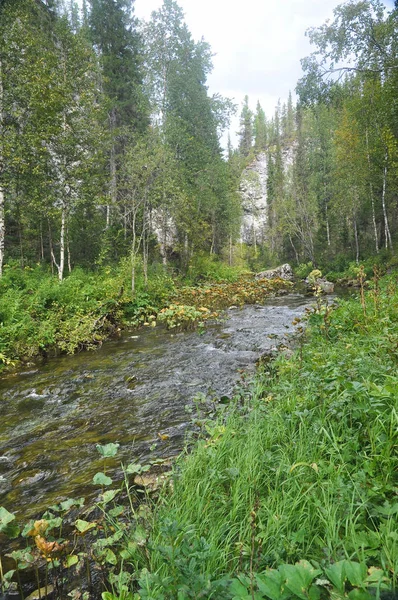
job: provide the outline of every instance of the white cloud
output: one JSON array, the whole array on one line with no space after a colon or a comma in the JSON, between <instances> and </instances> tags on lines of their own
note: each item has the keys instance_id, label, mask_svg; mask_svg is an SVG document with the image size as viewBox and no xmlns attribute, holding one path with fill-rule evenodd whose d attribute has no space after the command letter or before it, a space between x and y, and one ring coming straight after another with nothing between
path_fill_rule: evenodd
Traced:
<instances>
[{"instance_id":1,"label":"white cloud","mask_svg":"<svg viewBox=\"0 0 398 600\"><path fill-rule=\"evenodd\" d=\"M208 80L210 93L218 93L233 98L240 106L246 93L254 110L258 99L268 116L272 116L278 99L285 102L290 89L292 93L301 74L300 60L312 51L305 33L308 27L321 25L326 19L332 17L334 7L341 3L337 0L243 0L177 0L185 13L187 24L195 40L203 37L209 42L214 53L214 69ZM139 18L148 19L152 11L160 7L163 0L135 0L135 13ZM231 125L231 135L236 131L238 124L237 119ZM386 0L386 4L392 8L393 0Z\"/></svg>"}]
</instances>

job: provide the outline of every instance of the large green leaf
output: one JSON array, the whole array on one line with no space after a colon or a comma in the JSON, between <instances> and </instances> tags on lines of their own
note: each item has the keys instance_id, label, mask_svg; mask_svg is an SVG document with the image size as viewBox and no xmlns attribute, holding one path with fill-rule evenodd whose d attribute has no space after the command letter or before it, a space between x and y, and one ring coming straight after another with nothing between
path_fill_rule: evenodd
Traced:
<instances>
[{"instance_id":1,"label":"large green leaf","mask_svg":"<svg viewBox=\"0 0 398 600\"><path fill-rule=\"evenodd\" d=\"M96 447L97 451L105 458L110 458L116 456L120 444L116 443L110 443L103 445L97 444Z\"/></svg>"},{"instance_id":2,"label":"large green leaf","mask_svg":"<svg viewBox=\"0 0 398 600\"><path fill-rule=\"evenodd\" d=\"M98 472L93 478L93 483L96 485L108 486L112 484L112 479L101 472Z\"/></svg>"},{"instance_id":3,"label":"large green leaf","mask_svg":"<svg viewBox=\"0 0 398 600\"><path fill-rule=\"evenodd\" d=\"M298 597L303 600L307 600L309 587L315 578L323 572L315 568L307 561L303 560L293 565L282 565L280 569L285 578L285 586Z\"/></svg>"},{"instance_id":4,"label":"large green leaf","mask_svg":"<svg viewBox=\"0 0 398 600\"><path fill-rule=\"evenodd\" d=\"M6 509L4 507L0 507L0 533L4 534L10 538L14 538L18 536L20 532L20 528L15 521L15 516Z\"/></svg>"},{"instance_id":5,"label":"large green leaf","mask_svg":"<svg viewBox=\"0 0 398 600\"><path fill-rule=\"evenodd\" d=\"M256 575L256 579L259 590L268 598L271 600L284 600L292 595L289 591L284 591L283 586L284 578L280 572L276 570L269 570L265 572Z\"/></svg>"}]
</instances>

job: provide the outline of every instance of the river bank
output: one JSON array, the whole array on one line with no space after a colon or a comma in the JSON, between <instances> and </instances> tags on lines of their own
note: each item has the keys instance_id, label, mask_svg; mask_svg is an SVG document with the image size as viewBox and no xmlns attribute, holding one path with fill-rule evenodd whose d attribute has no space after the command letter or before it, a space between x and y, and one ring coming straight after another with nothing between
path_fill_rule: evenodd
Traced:
<instances>
[{"instance_id":1,"label":"river bank","mask_svg":"<svg viewBox=\"0 0 398 600\"><path fill-rule=\"evenodd\" d=\"M50 360L35 371L24 372L0 382L4 411L0 438L2 505L19 519L39 514L50 506L44 517L58 523L56 505L68 507L65 516L70 525L69 509L76 510L84 496L86 508L79 508L80 518L96 500L101 503L101 488L93 483L93 477L102 467L103 458L97 452L96 445L119 445L117 457L107 457L106 473L117 487L123 478L120 460L127 464L132 460L152 469L157 465L162 470L162 460L180 452L188 429L195 435L200 430L199 413L207 418L220 399L225 404L230 402L237 384L243 391L254 371L255 361L265 353L274 353L279 344L286 344L294 329L292 322L300 318L309 300L299 294L266 299L263 305L234 306L225 314L222 322L215 323L200 332L181 331L174 333L164 327L144 327L138 332L126 332L116 340L106 343L96 352L63 356ZM133 479L140 473L139 469L132 472Z\"/></svg>"},{"instance_id":2,"label":"river bank","mask_svg":"<svg viewBox=\"0 0 398 600\"><path fill-rule=\"evenodd\" d=\"M154 326L158 319L170 328L177 330L188 329L218 316L219 312L232 305L255 304L281 289L289 289L290 284L281 280L256 282L252 274L244 274L235 269L219 265L219 271L213 273L213 278L197 285L172 276L161 267L154 267L146 281L137 277L137 286L133 295L129 287L129 271L122 262L113 272L108 269L94 273L76 269L62 283L39 267L22 269L16 266L5 269L5 274L0 280L0 319L1 327L0 350L0 374L12 371L24 365L32 366L35 361L62 354L71 354L100 347L103 342L127 328L137 328L145 324Z\"/></svg>"},{"instance_id":3,"label":"river bank","mask_svg":"<svg viewBox=\"0 0 398 600\"><path fill-rule=\"evenodd\" d=\"M154 458L168 457L181 451L185 434L195 408L194 399L217 403L219 398L230 399L237 384L254 372L256 362L263 354L274 350L294 332L292 321L301 317L309 301L299 294L266 299L263 305L236 307L227 311L222 322L215 323L200 332L174 332L162 326L142 328L138 331L127 331L92 353L83 353L51 359L36 369L21 372L0 382L0 393L3 403L0 439L0 483L1 503L18 514L35 515L61 498L84 495L92 498L96 493L90 482L98 470L100 460L95 449L95 444L120 443L118 458L107 466L112 476L120 473L120 461L137 460L143 464Z\"/></svg>"},{"instance_id":4,"label":"river bank","mask_svg":"<svg viewBox=\"0 0 398 600\"><path fill-rule=\"evenodd\" d=\"M84 521L76 521L76 566L88 555L81 547L80 529L93 529L99 537L89 552L90 560L100 561L102 572L108 573L103 582L109 591L101 596L106 600L142 598L253 598L303 598L300 594L283 587L290 567L303 583L306 598L328 597L336 593L371 600L372 587L380 591L395 584L398 568L396 531L397 415L398 379L396 375L398 292L395 278L386 278L362 299L343 300L338 310L319 304L309 315L309 329L303 329L297 316L299 346L294 356L280 355L275 361L265 363L253 381L246 381L234 399L219 404L211 418L202 411L195 413L197 441L189 453L177 461L157 503L135 504L140 495L132 481L151 466L138 462L124 468L125 483L119 488L115 481L103 479L98 504L106 520L86 516ZM102 446L98 467L105 461L107 477L118 447L111 443ZM44 516L53 527L56 516L70 510L67 500L64 508L55 508ZM62 542L56 530L49 530L44 539ZM277 586L272 593L265 586L273 581ZM83 578L78 589L89 589ZM50 551L49 560L59 560ZM323 583L313 582L318 575Z\"/></svg>"},{"instance_id":5,"label":"river bank","mask_svg":"<svg viewBox=\"0 0 398 600\"><path fill-rule=\"evenodd\" d=\"M140 573L140 597L172 598L176 590L184 590L187 597L197 597L186 590L205 589L204 597L231 598L309 598L326 597L372 598L371 587L377 592L396 586L398 573L397 452L398 411L397 342L398 288L394 276L373 284L374 289L361 298L342 301L336 311L321 305L309 316L309 327L303 334L302 343L293 358L279 357L260 372L248 391L232 406L204 426L203 438L192 452L181 458L174 471L172 490L166 488L151 517L147 532L146 553L137 547L129 563ZM230 586L219 587L226 575ZM298 586L285 583L296 577Z\"/></svg>"}]
</instances>

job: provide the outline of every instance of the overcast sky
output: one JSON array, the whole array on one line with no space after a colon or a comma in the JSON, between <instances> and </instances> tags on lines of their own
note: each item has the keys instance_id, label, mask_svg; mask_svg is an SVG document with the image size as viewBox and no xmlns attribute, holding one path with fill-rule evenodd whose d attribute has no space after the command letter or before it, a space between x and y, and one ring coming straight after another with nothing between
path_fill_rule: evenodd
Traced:
<instances>
[{"instance_id":1,"label":"overcast sky","mask_svg":"<svg viewBox=\"0 0 398 600\"><path fill-rule=\"evenodd\" d=\"M208 81L210 93L218 93L231 98L239 105L238 113L245 94L249 96L250 105L254 109L258 99L268 116L272 117L278 98L285 102L290 89L292 93L301 74L300 59L311 53L311 47L304 33L308 27L322 25L327 18L333 17L333 8L342 2L334 0L177 0L185 13L187 25L196 41L203 36L210 45L215 55L213 72ZM135 13L137 17L148 20L152 11L161 6L163 0L135 0ZM231 136L238 127L235 119L231 126ZM386 6L392 8L394 0L385 0Z\"/></svg>"}]
</instances>

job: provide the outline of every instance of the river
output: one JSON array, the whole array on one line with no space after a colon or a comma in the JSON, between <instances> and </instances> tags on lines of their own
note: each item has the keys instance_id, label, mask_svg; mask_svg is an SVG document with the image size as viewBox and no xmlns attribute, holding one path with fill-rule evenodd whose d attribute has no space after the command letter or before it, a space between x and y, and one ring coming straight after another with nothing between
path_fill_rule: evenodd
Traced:
<instances>
[{"instance_id":1,"label":"river","mask_svg":"<svg viewBox=\"0 0 398 600\"><path fill-rule=\"evenodd\" d=\"M119 338L109 341L96 351L51 359L39 366L7 377L0 381L0 503L24 521L56 502L71 497L94 498L98 487L91 484L92 476L103 467L95 445L118 441L121 450L109 470L118 478L120 461L146 461L154 457L169 457L180 452L190 418L185 406L192 406L198 394L217 397L230 396L243 371L253 372L258 357L272 350L294 331L293 320L302 314L309 300L300 294L269 298L264 304L230 309L222 322L209 327L203 332L173 333L159 327L124 332Z\"/></svg>"}]
</instances>

